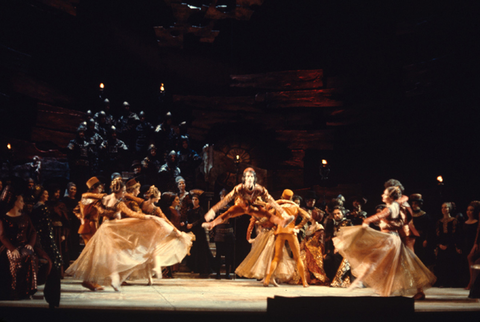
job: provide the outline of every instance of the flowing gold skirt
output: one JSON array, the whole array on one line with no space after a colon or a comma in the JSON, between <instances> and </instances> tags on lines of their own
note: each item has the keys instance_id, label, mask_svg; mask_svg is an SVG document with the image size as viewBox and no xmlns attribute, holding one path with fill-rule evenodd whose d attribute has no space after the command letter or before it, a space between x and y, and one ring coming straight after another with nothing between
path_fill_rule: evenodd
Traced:
<instances>
[{"instance_id":1,"label":"flowing gold skirt","mask_svg":"<svg viewBox=\"0 0 480 322\"><path fill-rule=\"evenodd\" d=\"M66 274L82 280L108 286L111 282L110 275L118 273L121 283L128 278L148 278L155 259L162 266L169 266L180 262L188 254L195 236L191 233L181 233L177 235L172 226L166 223L162 218L159 222L134 218L110 220L103 223L98 230L87 244L77 260L66 270Z\"/></svg>"},{"instance_id":2,"label":"flowing gold skirt","mask_svg":"<svg viewBox=\"0 0 480 322\"><path fill-rule=\"evenodd\" d=\"M275 236L273 230L262 230L255 239L252 245L252 249L241 264L236 268L235 273L239 276L249 278L262 279L267 275L271 262L274 256L275 246ZM288 282L294 275L296 267L295 261L290 257L285 247L284 246L282 258L279 262L273 276L277 282Z\"/></svg>"},{"instance_id":3,"label":"flowing gold skirt","mask_svg":"<svg viewBox=\"0 0 480 322\"><path fill-rule=\"evenodd\" d=\"M412 251L403 244L398 234L394 232L390 233L385 233L361 226L353 226L349 227L342 227L337 236L333 240L335 247L343 257L347 259L351 266L353 275L359 277L368 286L372 288L378 293L383 296L388 296L394 294L404 295L405 294L414 294L420 289L424 289L432 286L437 279Z\"/></svg>"}]
</instances>

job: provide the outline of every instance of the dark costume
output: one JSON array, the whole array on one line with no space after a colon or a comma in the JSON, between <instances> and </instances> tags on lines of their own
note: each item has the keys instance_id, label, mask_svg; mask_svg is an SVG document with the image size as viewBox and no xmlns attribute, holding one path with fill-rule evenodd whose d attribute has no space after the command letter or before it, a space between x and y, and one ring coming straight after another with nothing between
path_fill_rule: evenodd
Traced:
<instances>
[{"instance_id":1,"label":"dark costume","mask_svg":"<svg viewBox=\"0 0 480 322\"><path fill-rule=\"evenodd\" d=\"M92 156L92 150L89 141L86 140L84 136L78 135L76 138L70 141L67 147L67 153L68 161L70 169L70 180L74 182L86 182L91 175L91 170L90 168Z\"/></svg>"},{"instance_id":2,"label":"dark costume","mask_svg":"<svg viewBox=\"0 0 480 322\"><path fill-rule=\"evenodd\" d=\"M345 218L339 221L331 218L327 222L327 226L325 229L325 245L326 257L324 262L325 266L325 271L329 279L332 281L331 286L338 287L348 287L352 281L350 266L349 262L339 253L334 252L335 248L333 242L333 238L337 236L342 227L352 226L351 221Z\"/></svg>"},{"instance_id":3,"label":"dark costume","mask_svg":"<svg viewBox=\"0 0 480 322\"><path fill-rule=\"evenodd\" d=\"M177 190L177 185L175 179L178 176L180 176L181 172L180 168L176 166L176 155L173 158L167 157L167 163L163 164L160 168L158 175L159 185L160 183L159 190L162 191L170 191L172 192ZM173 150L171 153L175 153Z\"/></svg>"},{"instance_id":4,"label":"dark costume","mask_svg":"<svg viewBox=\"0 0 480 322\"><path fill-rule=\"evenodd\" d=\"M189 257L187 257L187 265L193 272L203 274L209 274L212 272L213 260L213 256L210 249L205 231L201 224L205 221L204 216L205 212L201 206L196 208L192 208L187 211L187 216L188 224L192 224L191 232L195 235L196 239L192 246Z\"/></svg>"},{"instance_id":5,"label":"dark costume","mask_svg":"<svg viewBox=\"0 0 480 322\"><path fill-rule=\"evenodd\" d=\"M427 267L433 265L435 260L432 231L432 223L429 215L424 211L421 210L417 212L413 211L413 217L411 222L416 230L417 234L414 235L415 240L414 249L415 253L420 259ZM426 240L428 245L425 248L423 245Z\"/></svg>"},{"instance_id":6,"label":"dark costume","mask_svg":"<svg viewBox=\"0 0 480 322\"><path fill-rule=\"evenodd\" d=\"M115 171L121 171L126 169L127 167L124 160L127 153L128 149L127 145L121 140L115 137L116 136L111 136L108 140L104 140L100 148L102 157L102 167L107 173L111 173ZM86 182L88 178L84 180Z\"/></svg>"},{"instance_id":7,"label":"dark costume","mask_svg":"<svg viewBox=\"0 0 480 322\"><path fill-rule=\"evenodd\" d=\"M179 167L184 178L186 182L187 186L191 186L196 187L195 177L195 173L196 169L203 159L199 156L197 152L190 148L189 143L189 138L183 135L179 141L186 142L185 147L182 145L177 153L178 167Z\"/></svg>"},{"instance_id":8,"label":"dark costume","mask_svg":"<svg viewBox=\"0 0 480 322\"><path fill-rule=\"evenodd\" d=\"M75 215L73 211L78 204L78 200L74 198L73 199L66 195L62 200L66 207L68 219L69 224L68 225L69 231L67 237L66 243L68 247L64 261L69 263L70 260L75 260L81 252L80 244L80 240L78 232L80 225L80 221Z\"/></svg>"},{"instance_id":9,"label":"dark costume","mask_svg":"<svg viewBox=\"0 0 480 322\"><path fill-rule=\"evenodd\" d=\"M153 126L142 118L143 122L142 120L135 128L135 151L139 157L143 157L147 152L147 148L149 143L150 142L153 131Z\"/></svg>"},{"instance_id":10,"label":"dark costume","mask_svg":"<svg viewBox=\"0 0 480 322\"><path fill-rule=\"evenodd\" d=\"M436 285L446 287L455 287L459 286L459 264L461 260L461 256L456 251L457 248L461 249L460 228L458 221L455 217L451 217L447 218L443 218L437 221L436 229L437 239L437 258L435 268L435 273L438 279ZM445 250L440 249L440 245L448 246Z\"/></svg>"},{"instance_id":11,"label":"dark costume","mask_svg":"<svg viewBox=\"0 0 480 322\"><path fill-rule=\"evenodd\" d=\"M45 205L40 203L40 204L35 205L31 215L32 222L37 232L37 242L46 253L52 262L52 268L45 284L44 294L47 301L50 305L58 306L60 301L60 282L61 276L62 258L58 247L55 241L55 239L52 222L51 215L48 209Z\"/></svg>"},{"instance_id":12,"label":"dark costume","mask_svg":"<svg viewBox=\"0 0 480 322\"><path fill-rule=\"evenodd\" d=\"M35 252L25 246L30 245L33 249L36 239L36 232L31 221L27 215L23 214L17 217L11 217L3 213L0 218L0 300L16 300L28 298L37 291L38 258ZM13 258L11 252L18 248L21 257L17 259Z\"/></svg>"},{"instance_id":13,"label":"dark costume","mask_svg":"<svg viewBox=\"0 0 480 322\"><path fill-rule=\"evenodd\" d=\"M220 276L220 271L222 263L222 256L226 257L225 258L225 265L226 277L229 277L230 272L234 270L233 263L234 247L235 239L234 228L230 220L228 220L222 224L216 226L214 232L214 239L216 247L215 265L215 269L217 274L217 278L221 277ZM228 208L228 206L222 209L219 213L226 211Z\"/></svg>"}]
</instances>

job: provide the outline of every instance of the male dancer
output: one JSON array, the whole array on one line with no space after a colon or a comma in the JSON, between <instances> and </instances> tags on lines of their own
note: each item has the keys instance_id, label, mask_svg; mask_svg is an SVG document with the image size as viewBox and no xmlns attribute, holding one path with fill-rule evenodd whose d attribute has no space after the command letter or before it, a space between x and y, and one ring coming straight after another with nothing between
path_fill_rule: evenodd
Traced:
<instances>
[{"instance_id":1,"label":"male dancer","mask_svg":"<svg viewBox=\"0 0 480 322\"><path fill-rule=\"evenodd\" d=\"M265 188L257 183L257 179L255 170L249 167L244 170L241 184L237 185L224 199L219 202L208 211L205 216L206 223L203 223L202 226L210 230L217 225L226 221L227 219L237 217L246 214L257 218L258 219L265 217L273 223L282 227L286 227L295 217L286 213L284 209L278 205ZM235 198L235 205L231 207L219 217L215 218L215 213L232 201ZM274 215L268 211L264 206L265 202L275 209L280 216ZM261 198L261 203L257 202L257 198ZM213 217L216 219L212 221Z\"/></svg>"},{"instance_id":2,"label":"male dancer","mask_svg":"<svg viewBox=\"0 0 480 322\"><path fill-rule=\"evenodd\" d=\"M82 238L85 245L86 245L98 229L99 213L96 207L98 200L86 198L87 193L103 193L103 185L97 177L91 177L86 183L88 188L88 192L82 195L82 198L77 207L73 211L76 216L80 219L81 223L78 233ZM87 281L83 281L81 285L93 291L96 291L105 289L101 285Z\"/></svg>"},{"instance_id":3,"label":"male dancer","mask_svg":"<svg viewBox=\"0 0 480 322\"><path fill-rule=\"evenodd\" d=\"M298 240L295 233L309 221L311 217L306 211L302 209L290 199L293 197L293 193L290 189L285 189L281 197L277 202L283 209L295 218L299 215L304 219L295 227L295 221L291 221L286 227L278 226L275 232L276 237L275 242L275 254L270 266L269 271L266 276L263 283L265 287L269 286L271 278L277 267L278 263L281 259L286 240L288 242L294 258L296 262L298 272L301 278L304 288L309 286L306 280L304 265L300 257L300 249ZM272 279L273 286L278 286L274 280Z\"/></svg>"}]
</instances>

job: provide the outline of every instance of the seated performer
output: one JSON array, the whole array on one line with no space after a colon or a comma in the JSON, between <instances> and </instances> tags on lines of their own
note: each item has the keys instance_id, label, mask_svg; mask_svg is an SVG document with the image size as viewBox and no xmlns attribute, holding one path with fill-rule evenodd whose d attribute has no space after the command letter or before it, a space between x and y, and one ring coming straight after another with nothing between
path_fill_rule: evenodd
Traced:
<instances>
[{"instance_id":1,"label":"seated performer","mask_svg":"<svg viewBox=\"0 0 480 322\"><path fill-rule=\"evenodd\" d=\"M300 215L303 219L296 227L294 219L286 227L278 226L275 233L276 237L275 244L275 254L270 266L270 270L264 280L263 285L267 287L269 286L271 278L277 267L278 263L281 259L283 254L283 249L285 246L285 242L288 242L297 265L297 270L300 275L304 287L309 287L305 277L305 269L300 257L300 249L298 240L296 236L296 231L303 227L309 219L311 219L310 215L304 210L300 208L297 204L290 200L293 196L293 192L287 188L283 193L281 199L276 202L288 213L295 218ZM278 286L273 279L272 281L274 285Z\"/></svg>"},{"instance_id":2,"label":"seated performer","mask_svg":"<svg viewBox=\"0 0 480 322\"><path fill-rule=\"evenodd\" d=\"M257 218L266 217L273 223L279 226L286 227L295 217L287 214L284 209L279 206L264 187L256 183L257 179L255 170L252 168L246 168L243 173L242 183L238 185L222 200L210 209L205 216L206 223L203 223L202 226L210 230L217 225L222 223L228 219L240 216L246 214ZM231 207L222 215L215 218L215 213L234 199L235 197L235 205ZM266 209L264 202L268 203L272 207L276 210L279 216L274 215ZM258 198L262 199L261 204L257 203ZM212 221L213 217L216 219Z\"/></svg>"}]
</instances>

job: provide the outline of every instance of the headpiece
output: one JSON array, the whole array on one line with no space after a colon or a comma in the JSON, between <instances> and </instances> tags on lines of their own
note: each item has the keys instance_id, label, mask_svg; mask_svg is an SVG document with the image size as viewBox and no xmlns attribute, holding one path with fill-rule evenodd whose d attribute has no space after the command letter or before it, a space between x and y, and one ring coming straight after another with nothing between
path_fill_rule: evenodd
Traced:
<instances>
[{"instance_id":1,"label":"headpiece","mask_svg":"<svg viewBox=\"0 0 480 322\"><path fill-rule=\"evenodd\" d=\"M135 180L137 179L133 178L129 180L126 183L127 190L128 188L132 188L137 185L140 186L140 183Z\"/></svg>"},{"instance_id":2,"label":"headpiece","mask_svg":"<svg viewBox=\"0 0 480 322\"><path fill-rule=\"evenodd\" d=\"M185 181L185 179L181 176L177 176L175 179L175 181L177 184L181 181Z\"/></svg>"},{"instance_id":3,"label":"headpiece","mask_svg":"<svg viewBox=\"0 0 480 322\"><path fill-rule=\"evenodd\" d=\"M110 186L111 191L115 193L120 191L120 190L124 185L123 181L121 177L117 177L113 179Z\"/></svg>"},{"instance_id":4,"label":"headpiece","mask_svg":"<svg viewBox=\"0 0 480 322\"><path fill-rule=\"evenodd\" d=\"M100 181L97 177L93 177L89 179L86 183L86 184L88 188L88 189L92 189L92 187L96 184L100 182Z\"/></svg>"},{"instance_id":5,"label":"headpiece","mask_svg":"<svg viewBox=\"0 0 480 322\"><path fill-rule=\"evenodd\" d=\"M292 190L288 189L285 189L282 194L281 199L290 200L291 200L294 194Z\"/></svg>"},{"instance_id":6,"label":"headpiece","mask_svg":"<svg viewBox=\"0 0 480 322\"><path fill-rule=\"evenodd\" d=\"M421 194L420 193L416 193L409 196L411 197L409 198L411 202L414 201L423 202L423 198Z\"/></svg>"},{"instance_id":7,"label":"headpiece","mask_svg":"<svg viewBox=\"0 0 480 322\"><path fill-rule=\"evenodd\" d=\"M158 197L160 197L160 192L156 186L152 185L144 195L147 198L152 199Z\"/></svg>"}]
</instances>

